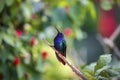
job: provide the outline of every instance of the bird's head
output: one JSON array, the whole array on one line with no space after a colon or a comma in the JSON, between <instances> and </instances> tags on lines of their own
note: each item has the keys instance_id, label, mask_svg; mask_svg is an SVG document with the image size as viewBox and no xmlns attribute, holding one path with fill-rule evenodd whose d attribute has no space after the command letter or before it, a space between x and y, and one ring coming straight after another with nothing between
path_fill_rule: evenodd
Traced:
<instances>
[{"instance_id":1,"label":"bird's head","mask_svg":"<svg viewBox=\"0 0 120 80\"><path fill-rule=\"evenodd\" d=\"M57 37L62 38L64 37L63 33L59 31L57 27L55 27L57 31L58 32Z\"/></svg>"},{"instance_id":2,"label":"bird's head","mask_svg":"<svg viewBox=\"0 0 120 80\"><path fill-rule=\"evenodd\" d=\"M64 36L63 33L59 32L58 32L57 36L61 38L65 37Z\"/></svg>"}]
</instances>

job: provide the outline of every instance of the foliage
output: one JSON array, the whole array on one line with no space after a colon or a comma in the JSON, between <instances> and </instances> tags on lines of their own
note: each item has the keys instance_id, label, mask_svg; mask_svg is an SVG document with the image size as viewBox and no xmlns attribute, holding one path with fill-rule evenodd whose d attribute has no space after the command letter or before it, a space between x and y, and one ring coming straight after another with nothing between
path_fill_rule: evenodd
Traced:
<instances>
[{"instance_id":1,"label":"foliage","mask_svg":"<svg viewBox=\"0 0 120 80\"><path fill-rule=\"evenodd\" d=\"M90 80L111 80L112 78L113 77L118 76L120 73L119 69L120 70L119 68L115 68L114 66L109 64L111 61L111 54L104 54L106 55L101 55L97 62L96 62L84 67L83 72L84 70L85 74L89 79Z\"/></svg>"}]
</instances>

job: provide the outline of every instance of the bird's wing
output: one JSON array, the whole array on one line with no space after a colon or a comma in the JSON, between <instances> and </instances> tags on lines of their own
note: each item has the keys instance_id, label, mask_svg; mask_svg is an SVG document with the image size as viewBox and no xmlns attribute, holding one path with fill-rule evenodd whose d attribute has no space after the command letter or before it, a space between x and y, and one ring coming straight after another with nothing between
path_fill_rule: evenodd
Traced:
<instances>
[{"instance_id":1,"label":"bird's wing","mask_svg":"<svg viewBox=\"0 0 120 80\"><path fill-rule=\"evenodd\" d=\"M62 49L63 47L62 51L64 52L62 54L65 58L66 56L66 41L64 39L62 42Z\"/></svg>"},{"instance_id":2,"label":"bird's wing","mask_svg":"<svg viewBox=\"0 0 120 80\"><path fill-rule=\"evenodd\" d=\"M55 47L65 58L66 56L66 41L64 39L59 46L60 48L57 49L57 47ZM67 64L57 55L57 54L56 52L57 59L61 62L62 62L63 65Z\"/></svg>"}]
</instances>

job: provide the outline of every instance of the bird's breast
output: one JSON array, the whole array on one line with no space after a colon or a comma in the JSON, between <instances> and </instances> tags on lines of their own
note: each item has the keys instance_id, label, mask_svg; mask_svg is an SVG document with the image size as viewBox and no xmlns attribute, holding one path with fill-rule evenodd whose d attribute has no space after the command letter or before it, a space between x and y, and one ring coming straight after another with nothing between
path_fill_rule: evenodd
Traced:
<instances>
[{"instance_id":1,"label":"bird's breast","mask_svg":"<svg viewBox=\"0 0 120 80\"><path fill-rule=\"evenodd\" d=\"M62 46L62 41L60 39L59 41L55 41L54 43L54 47L58 50L61 51L62 47L61 44Z\"/></svg>"}]
</instances>

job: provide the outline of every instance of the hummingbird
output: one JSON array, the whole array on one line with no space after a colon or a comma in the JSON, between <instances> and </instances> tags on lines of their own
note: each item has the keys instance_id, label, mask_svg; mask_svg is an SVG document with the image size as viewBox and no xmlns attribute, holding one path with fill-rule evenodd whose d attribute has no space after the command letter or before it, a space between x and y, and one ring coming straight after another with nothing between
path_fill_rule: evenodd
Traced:
<instances>
[{"instance_id":1,"label":"hummingbird","mask_svg":"<svg viewBox=\"0 0 120 80\"><path fill-rule=\"evenodd\" d=\"M58 32L55 38L54 39L54 48L59 51L62 55L62 56L66 57L66 41L64 37L64 34L61 32L56 28L57 32ZM57 59L64 65L67 64L56 54Z\"/></svg>"}]
</instances>

